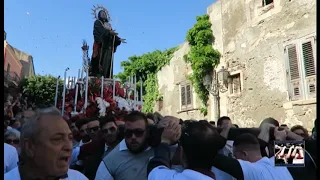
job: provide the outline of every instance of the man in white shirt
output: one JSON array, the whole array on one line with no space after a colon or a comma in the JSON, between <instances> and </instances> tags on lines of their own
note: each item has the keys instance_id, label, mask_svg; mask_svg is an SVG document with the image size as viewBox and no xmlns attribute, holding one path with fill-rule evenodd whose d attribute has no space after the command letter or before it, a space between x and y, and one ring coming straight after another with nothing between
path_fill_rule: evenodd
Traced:
<instances>
[{"instance_id":1,"label":"man in white shirt","mask_svg":"<svg viewBox=\"0 0 320 180\"><path fill-rule=\"evenodd\" d=\"M255 179L264 180L293 180L292 176L286 167L275 167L274 162L274 158L262 157L261 152L261 148L258 139L254 135L248 133L242 134L236 138L233 144L233 154L237 159L225 156L216 156L212 164L217 168L229 174L238 180L257 180ZM266 126L266 128L262 127L260 134L264 132L269 132L270 126ZM275 132L280 132L276 127ZM285 134L285 131L281 132Z\"/></svg>"},{"instance_id":2,"label":"man in white shirt","mask_svg":"<svg viewBox=\"0 0 320 180\"><path fill-rule=\"evenodd\" d=\"M242 168L243 174L244 179L248 180L252 179L252 180L256 179L263 180L275 180L279 179L284 180L293 180L292 176L286 167L275 167L274 157L269 158L261 156L260 146L258 140L254 135L250 134L241 134L234 142L234 155L238 160Z\"/></svg>"},{"instance_id":3,"label":"man in white shirt","mask_svg":"<svg viewBox=\"0 0 320 180\"><path fill-rule=\"evenodd\" d=\"M150 161L147 168L148 174L148 180L187 180L191 179L204 180L215 180L215 175L211 169L212 167L212 162L215 156L222 147L224 146L225 142L221 137L217 131L210 124L206 122L202 122L192 121L187 124L183 125L183 129L181 134L181 126L173 121L172 121L167 128L165 128L162 134L161 139L161 144L155 149L154 156ZM181 172L177 172L176 170L170 169L170 155L169 144L170 144L180 139L181 150L183 154L181 157L185 157L182 159L183 165L186 169Z\"/></svg>"},{"instance_id":4,"label":"man in white shirt","mask_svg":"<svg viewBox=\"0 0 320 180\"><path fill-rule=\"evenodd\" d=\"M21 131L21 150L19 166L15 169L5 174L4 179L10 180L12 179L16 180L23 179L46 179L50 178L55 179L71 179L88 180L84 175L77 171L69 170L69 161L71 157L72 149L72 133L68 126L67 122L62 118L59 110L53 107L54 108L39 109L34 116L29 118L24 125Z\"/></svg>"},{"instance_id":5,"label":"man in white shirt","mask_svg":"<svg viewBox=\"0 0 320 180\"><path fill-rule=\"evenodd\" d=\"M15 147L12 146L8 144L4 143L4 173L6 173L12 170L13 169L18 166L19 159L18 157L18 153Z\"/></svg>"}]
</instances>

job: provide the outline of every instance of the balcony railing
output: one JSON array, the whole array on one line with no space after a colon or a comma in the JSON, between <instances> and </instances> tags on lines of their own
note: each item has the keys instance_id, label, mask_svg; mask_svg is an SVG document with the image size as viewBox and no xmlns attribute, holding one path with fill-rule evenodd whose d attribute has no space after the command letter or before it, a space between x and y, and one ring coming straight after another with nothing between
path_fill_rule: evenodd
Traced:
<instances>
[{"instance_id":1,"label":"balcony railing","mask_svg":"<svg viewBox=\"0 0 320 180\"><path fill-rule=\"evenodd\" d=\"M13 83L16 85L18 85L20 81L20 78L17 73L13 72L10 72L4 71L4 82L8 84Z\"/></svg>"}]
</instances>

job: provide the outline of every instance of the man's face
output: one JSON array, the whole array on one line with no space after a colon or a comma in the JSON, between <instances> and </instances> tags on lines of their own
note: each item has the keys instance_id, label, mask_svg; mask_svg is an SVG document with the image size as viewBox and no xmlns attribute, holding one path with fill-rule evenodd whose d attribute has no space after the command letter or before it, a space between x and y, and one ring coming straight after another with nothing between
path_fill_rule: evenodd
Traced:
<instances>
[{"instance_id":1,"label":"man's face","mask_svg":"<svg viewBox=\"0 0 320 180\"><path fill-rule=\"evenodd\" d=\"M5 143L9 144L13 146L18 149L21 147L19 145L20 141L19 137L13 136L12 135L5 138Z\"/></svg>"},{"instance_id":2,"label":"man's face","mask_svg":"<svg viewBox=\"0 0 320 180\"><path fill-rule=\"evenodd\" d=\"M40 130L34 141L26 141L26 149L31 157L38 168L43 168L42 172L50 176L61 176L67 173L72 152L72 141L73 137L67 123L59 116L50 116L48 115L43 117L38 123L37 129Z\"/></svg>"},{"instance_id":3,"label":"man's face","mask_svg":"<svg viewBox=\"0 0 320 180\"><path fill-rule=\"evenodd\" d=\"M85 124L81 126L79 130L80 137L82 138L86 136L87 134L86 135L87 124Z\"/></svg>"},{"instance_id":4,"label":"man's face","mask_svg":"<svg viewBox=\"0 0 320 180\"><path fill-rule=\"evenodd\" d=\"M117 140L117 134L118 136L117 131L118 133L117 129L117 125L113 122L109 122L107 123L102 127L101 131L103 135L104 141L105 139L106 144L111 145Z\"/></svg>"},{"instance_id":5,"label":"man's face","mask_svg":"<svg viewBox=\"0 0 320 180\"><path fill-rule=\"evenodd\" d=\"M231 125L231 120L225 119L223 120L222 121L220 126L222 127L222 128L227 126L230 125Z\"/></svg>"},{"instance_id":6,"label":"man's face","mask_svg":"<svg viewBox=\"0 0 320 180\"><path fill-rule=\"evenodd\" d=\"M79 131L75 124L76 123L71 123L70 128L70 129L72 132L74 136L78 135Z\"/></svg>"},{"instance_id":7,"label":"man's face","mask_svg":"<svg viewBox=\"0 0 320 180\"><path fill-rule=\"evenodd\" d=\"M129 121L125 122L125 141L128 148L131 152L136 153L143 151L146 146L147 140L147 133L146 128L147 126L144 120L138 120L136 121L131 122Z\"/></svg>"},{"instance_id":8,"label":"man's face","mask_svg":"<svg viewBox=\"0 0 320 180\"><path fill-rule=\"evenodd\" d=\"M100 124L98 120L96 120L89 122L87 125L87 130L86 128L87 133L90 137L91 139L95 139L100 129L100 125L99 127Z\"/></svg>"}]
</instances>

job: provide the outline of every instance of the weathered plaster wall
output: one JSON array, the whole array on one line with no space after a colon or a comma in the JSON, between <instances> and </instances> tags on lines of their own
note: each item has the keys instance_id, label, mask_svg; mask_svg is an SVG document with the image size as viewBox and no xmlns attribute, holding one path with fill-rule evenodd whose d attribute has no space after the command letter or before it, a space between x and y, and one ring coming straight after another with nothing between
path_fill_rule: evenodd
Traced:
<instances>
[{"instance_id":1,"label":"weathered plaster wall","mask_svg":"<svg viewBox=\"0 0 320 180\"><path fill-rule=\"evenodd\" d=\"M284 44L289 41L297 39L316 32L316 8L314 0L302 0L298 1L280 0L274 0L274 7L270 9L261 8L262 1L258 0L247 0L243 1L233 0L219 0L207 8L207 12L210 16L215 42L214 47L220 51L222 55L217 71L223 66L228 68L231 72L240 71L242 78L242 93L236 96L231 96L227 93L220 93L220 116L227 115L231 117L233 121L242 127L257 127L263 118L273 117L290 126L300 124L310 129L313 127L313 121L316 117L316 100L293 102L288 101L288 95L285 68ZM186 80L185 76L190 70L183 60L183 55L187 53L189 48L185 42L175 54L170 64L162 69L158 74L158 80L160 91L163 95L163 107L160 112L165 115L171 115L186 119L204 119L213 120L213 113L214 109L212 97L210 97L208 110L209 114L205 117L197 110L185 112L179 112L180 106L180 102L179 83ZM194 104L195 109L200 107L198 102ZM193 100L197 99L195 92Z\"/></svg>"},{"instance_id":2,"label":"weathered plaster wall","mask_svg":"<svg viewBox=\"0 0 320 180\"><path fill-rule=\"evenodd\" d=\"M171 60L169 65L162 68L157 74L158 78L159 91L163 96L163 108L159 111L157 107L154 109L164 115L170 115L178 117L182 119L204 119L204 117L197 108L200 108L200 104L197 100L195 93L193 89L193 102L194 110L189 111L185 112L180 111L180 97L179 84L185 82L187 74L190 73L191 69L184 61L183 56L188 53L189 47L187 43L183 43L179 48L174 54L174 56Z\"/></svg>"},{"instance_id":3,"label":"weathered plaster wall","mask_svg":"<svg viewBox=\"0 0 320 180\"><path fill-rule=\"evenodd\" d=\"M313 121L316 117L316 101L298 102L288 102L285 66L284 43L291 40L297 39L316 32L316 1L310 0L293 1L285 0L274 0L274 7L265 13L261 13L261 0L247 0L243 1L233 0L222 0L214 4L208 8L208 12L213 20L217 13L213 9L221 8L222 26L223 31L222 38L222 43L217 46L222 47L223 53L222 64L226 65L230 71L240 70L243 75L243 86L242 93L238 96L229 97L228 93L220 94L222 103L228 106L220 106L221 111L227 111L227 113L235 122L241 126L257 126L261 120L267 117L273 117L290 126L300 124L310 129L313 127ZM215 21L211 23L215 26Z\"/></svg>"}]
</instances>

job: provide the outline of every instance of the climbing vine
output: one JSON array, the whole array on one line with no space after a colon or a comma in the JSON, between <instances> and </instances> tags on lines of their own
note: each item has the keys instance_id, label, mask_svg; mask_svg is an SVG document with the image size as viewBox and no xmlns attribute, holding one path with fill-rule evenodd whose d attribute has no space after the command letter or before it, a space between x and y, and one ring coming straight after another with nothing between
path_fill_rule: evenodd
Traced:
<instances>
[{"instance_id":1,"label":"climbing vine","mask_svg":"<svg viewBox=\"0 0 320 180\"><path fill-rule=\"evenodd\" d=\"M138 80L142 79L143 85L143 102L144 100L143 109L144 112L153 112L154 110L155 102L162 98L161 94L159 92L158 85L157 72L163 67L169 63L173 55L177 48L175 47L162 51L158 50L144 54L140 56L133 56L129 57L127 61L121 61L121 67L125 70L117 75L117 79L118 77L123 82L128 80L128 77L132 76L136 74Z\"/></svg>"},{"instance_id":2,"label":"climbing vine","mask_svg":"<svg viewBox=\"0 0 320 180\"><path fill-rule=\"evenodd\" d=\"M213 33L211 29L212 24L211 23L208 15L203 15L196 18L197 22L187 33L186 39L190 46L190 50L188 54L184 58L187 63L190 63L192 70L192 74L187 77L191 82L202 104L201 112L205 115L207 114L207 102L209 98L209 92L205 87L203 83L203 78L208 74L213 71L214 68L219 64L219 60L221 56L219 52L213 48L214 38Z\"/></svg>"}]
</instances>

